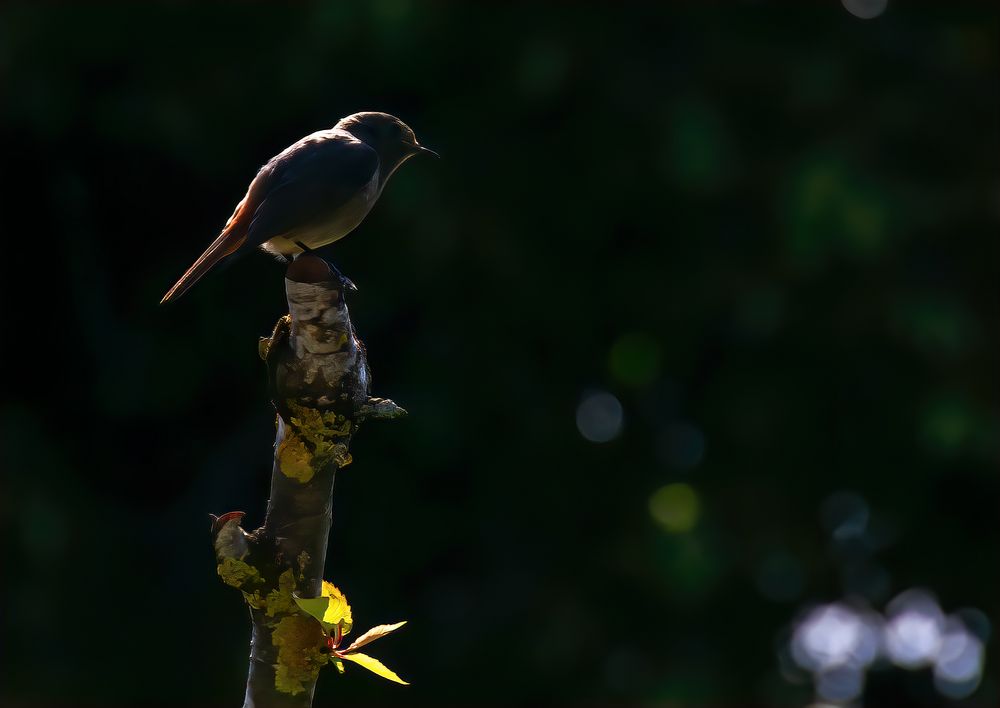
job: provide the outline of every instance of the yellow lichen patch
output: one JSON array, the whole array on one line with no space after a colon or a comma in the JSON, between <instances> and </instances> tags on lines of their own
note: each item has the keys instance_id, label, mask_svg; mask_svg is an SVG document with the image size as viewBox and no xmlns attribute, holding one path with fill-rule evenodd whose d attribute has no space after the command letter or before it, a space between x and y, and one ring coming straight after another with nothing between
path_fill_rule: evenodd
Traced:
<instances>
[{"instance_id":1,"label":"yellow lichen patch","mask_svg":"<svg viewBox=\"0 0 1000 708\"><path fill-rule=\"evenodd\" d=\"M349 437L353 430L353 425L348 418L330 411L324 412L288 401L287 405L291 413L284 437L278 447L279 466L283 474L304 483L312 479L316 471L323 469L332 462L341 468L351 463L351 457L345 444L336 439Z\"/></svg>"},{"instance_id":2,"label":"yellow lichen patch","mask_svg":"<svg viewBox=\"0 0 1000 708\"><path fill-rule=\"evenodd\" d=\"M263 609L266 605L266 601L261 595L259 590L255 590L252 594L245 591L242 593L248 605L255 609Z\"/></svg>"},{"instance_id":3,"label":"yellow lichen patch","mask_svg":"<svg viewBox=\"0 0 1000 708\"><path fill-rule=\"evenodd\" d=\"M260 576L257 569L243 561L235 558L225 558L217 565L217 572L224 583L233 587L239 588L246 584L260 580Z\"/></svg>"},{"instance_id":4,"label":"yellow lichen patch","mask_svg":"<svg viewBox=\"0 0 1000 708\"><path fill-rule=\"evenodd\" d=\"M325 417L333 416L333 421L328 430L331 436L338 436L342 437L349 436L353 429L350 420L343 416L334 416L330 413L327 413Z\"/></svg>"},{"instance_id":5,"label":"yellow lichen patch","mask_svg":"<svg viewBox=\"0 0 1000 708\"><path fill-rule=\"evenodd\" d=\"M307 686L316 680L319 670L328 660L328 655L320 651L325 644L325 636L320 625L307 615L295 614L283 618L276 627L272 635L272 644L279 649L275 666L275 686L278 691L294 695L307 691Z\"/></svg>"},{"instance_id":6,"label":"yellow lichen patch","mask_svg":"<svg viewBox=\"0 0 1000 708\"><path fill-rule=\"evenodd\" d=\"M346 418L331 411L327 411L322 413L318 410L289 401L288 406L291 413L291 422L307 442L315 446L328 442L331 438L347 436L351 433L351 422Z\"/></svg>"},{"instance_id":7,"label":"yellow lichen patch","mask_svg":"<svg viewBox=\"0 0 1000 708\"><path fill-rule=\"evenodd\" d=\"M278 588L273 590L267 595L266 602L266 613L269 617L273 617L279 613L295 613L296 607L293 596L295 588L295 578L294 571L289 568L280 575L278 581Z\"/></svg>"},{"instance_id":8,"label":"yellow lichen patch","mask_svg":"<svg viewBox=\"0 0 1000 708\"><path fill-rule=\"evenodd\" d=\"M291 416L290 421L298 430L302 431L303 437L307 439L312 439L323 429L323 418L321 413L316 409L301 405L290 399L287 403Z\"/></svg>"},{"instance_id":9,"label":"yellow lichen patch","mask_svg":"<svg viewBox=\"0 0 1000 708\"><path fill-rule=\"evenodd\" d=\"M312 456L302 441L291 428L286 428L284 437L278 447L277 455L280 469L283 474L304 484L313 478L314 473Z\"/></svg>"}]
</instances>

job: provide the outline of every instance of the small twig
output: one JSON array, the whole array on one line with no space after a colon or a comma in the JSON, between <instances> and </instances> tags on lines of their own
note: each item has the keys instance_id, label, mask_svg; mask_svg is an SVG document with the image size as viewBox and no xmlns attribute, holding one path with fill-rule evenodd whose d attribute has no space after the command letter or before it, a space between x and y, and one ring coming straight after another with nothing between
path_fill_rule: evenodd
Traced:
<instances>
[{"instance_id":1,"label":"small twig","mask_svg":"<svg viewBox=\"0 0 1000 708\"><path fill-rule=\"evenodd\" d=\"M359 418L375 420L391 420L407 416L409 414L406 410L389 399L371 397L358 409L357 414Z\"/></svg>"}]
</instances>

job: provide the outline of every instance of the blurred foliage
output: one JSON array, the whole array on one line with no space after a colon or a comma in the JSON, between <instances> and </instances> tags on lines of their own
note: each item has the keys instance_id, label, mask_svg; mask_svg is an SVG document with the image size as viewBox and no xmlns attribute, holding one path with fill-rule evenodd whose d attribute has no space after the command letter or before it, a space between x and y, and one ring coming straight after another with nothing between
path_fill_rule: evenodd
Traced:
<instances>
[{"instance_id":1,"label":"blurred foliage","mask_svg":"<svg viewBox=\"0 0 1000 708\"><path fill-rule=\"evenodd\" d=\"M0 7L0 116L5 384L0 412L0 516L5 564L0 621L0 703L7 705L233 705L245 684L248 626L243 605L215 580L207 513L246 509L248 526L262 521L274 426L255 343L283 312L281 268L257 254L215 272L172 308L155 303L221 227L259 165L292 141L359 109L387 110L404 118L444 159L406 165L365 223L330 254L361 288L349 304L373 366L375 394L393 397L412 413L402 425L368 426L354 442L354 464L338 476L328 570L359 602L364 627L386 617L411 616L410 630L384 649L387 664L407 667L407 690L361 675L321 679L316 702L720 704L805 705L811 687L784 680L775 651L800 607L856 592L877 606L913 584L934 589L945 607L974 606L1000 622L996 543L998 411L996 391L999 170L997 9L986 3L892 3L880 18L859 21L834 0L810 3L508 4L380 0L364 3L3 3ZM861 497L871 510L864 542L840 543L821 522L823 503L842 491ZM926 676L887 671L872 680L871 705L933 705L938 700ZM614 396L609 443L591 443L576 429L577 407L593 392ZM995 705L999 689L994 671L968 705ZM139 622L150 586L160 594L157 624Z\"/></svg>"}]
</instances>

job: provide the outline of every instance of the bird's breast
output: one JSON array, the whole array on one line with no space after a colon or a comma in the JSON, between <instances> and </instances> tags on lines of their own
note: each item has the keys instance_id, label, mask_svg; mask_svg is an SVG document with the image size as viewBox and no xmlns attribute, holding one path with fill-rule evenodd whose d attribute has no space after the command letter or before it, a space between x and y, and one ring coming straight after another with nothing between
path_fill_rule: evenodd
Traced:
<instances>
[{"instance_id":1,"label":"bird's breast","mask_svg":"<svg viewBox=\"0 0 1000 708\"><path fill-rule=\"evenodd\" d=\"M317 249L339 240L355 229L365 218L379 197L379 172L377 169L367 184L355 196L326 213L324 217L312 223L303 225L279 237L273 238L262 245L265 251L282 255L294 255L302 250L296 243L302 243L310 249Z\"/></svg>"}]
</instances>

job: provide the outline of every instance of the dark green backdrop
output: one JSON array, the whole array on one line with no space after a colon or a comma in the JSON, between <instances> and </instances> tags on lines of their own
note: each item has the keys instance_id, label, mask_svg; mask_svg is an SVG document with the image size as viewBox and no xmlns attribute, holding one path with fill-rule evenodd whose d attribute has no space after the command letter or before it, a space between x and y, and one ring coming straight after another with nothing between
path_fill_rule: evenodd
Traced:
<instances>
[{"instance_id":1,"label":"dark green backdrop","mask_svg":"<svg viewBox=\"0 0 1000 708\"><path fill-rule=\"evenodd\" d=\"M990 2L891 2L882 17L860 21L835 1L706 3L460 3L383 0L363 4L167 3L4 3L0 11L0 162L3 265L0 705L238 705L245 678L249 626L239 596L215 579L206 514L243 508L251 525L262 521L274 426L255 343L283 312L282 268L256 253L214 273L173 307L157 307L158 298L219 230L259 165L292 141L359 109L397 113L444 159L406 164L365 223L330 254L361 288L349 303L375 374L375 389L411 410L405 423L367 426L356 439L355 463L338 476L328 574L350 597L358 627L407 618L411 625L373 651L414 684L402 689L357 670L322 676L316 703L579 703L645 705L806 705L811 686L783 679L777 651L801 608L854 593L879 609L902 589L928 587L947 611L974 606L998 622L997 226L1000 219L997 10ZM870 674L870 705L939 705L928 674L887 669ZM577 428L578 406L596 392L610 392L623 408L621 435L607 443L588 442ZM823 522L847 501L869 514L859 541L838 543ZM991 643L986 678L968 706L994 706L999 692Z\"/></svg>"}]
</instances>

